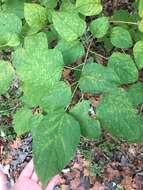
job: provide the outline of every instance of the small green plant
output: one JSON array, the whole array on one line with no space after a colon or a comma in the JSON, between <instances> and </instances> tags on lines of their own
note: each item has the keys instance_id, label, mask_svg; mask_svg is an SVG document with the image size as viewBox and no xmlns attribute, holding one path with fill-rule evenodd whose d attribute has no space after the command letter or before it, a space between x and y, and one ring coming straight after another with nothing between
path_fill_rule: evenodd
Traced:
<instances>
[{"instance_id":1,"label":"small green plant","mask_svg":"<svg viewBox=\"0 0 143 190\"><path fill-rule=\"evenodd\" d=\"M90 169L91 172L93 176L102 176L102 174L104 170L104 163L100 162L102 163L95 164L97 163L91 164Z\"/></svg>"},{"instance_id":2,"label":"small green plant","mask_svg":"<svg viewBox=\"0 0 143 190\"><path fill-rule=\"evenodd\" d=\"M141 0L134 3L139 7L130 14L126 11L121 10L117 11L109 18L103 14L103 6L99 0L38 0L33 2L32 0L2 0L0 6L0 49L2 53L10 48L12 53L10 59L0 61L0 94L4 95L9 88L15 75L17 75L20 81L20 87L23 93L21 99L22 105L17 111L13 117L13 125L18 135L31 131L33 138L33 157L36 171L44 187L50 179L64 168L73 157L80 141L80 135L90 139L98 139L101 134L101 128L104 128L113 135L131 142L139 143L143 141L143 122L141 105L143 104L143 85L139 77L139 73L143 68L143 6L143 1ZM77 104L71 107L71 103L77 89L81 91L82 95L86 93L94 95L100 95L100 101L96 108L96 119L90 116L91 102L82 98ZM76 74L78 70L78 77L74 85L70 85L63 77L63 68L67 68ZM96 42L100 43L107 53L103 56L96 52ZM77 64L79 59L83 60L82 64ZM101 58L104 65L100 64ZM98 64L94 61L97 60Z\"/></svg>"}]
</instances>

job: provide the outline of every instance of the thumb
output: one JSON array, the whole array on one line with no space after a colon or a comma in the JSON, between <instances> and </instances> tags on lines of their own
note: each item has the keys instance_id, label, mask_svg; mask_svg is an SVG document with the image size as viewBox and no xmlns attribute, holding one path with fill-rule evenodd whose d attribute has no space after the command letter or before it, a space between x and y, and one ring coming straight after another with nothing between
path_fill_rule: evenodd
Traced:
<instances>
[{"instance_id":1,"label":"thumb","mask_svg":"<svg viewBox=\"0 0 143 190\"><path fill-rule=\"evenodd\" d=\"M49 183L46 189L44 190L53 190L53 189L55 186L60 184L60 176L58 175L54 177Z\"/></svg>"},{"instance_id":2,"label":"thumb","mask_svg":"<svg viewBox=\"0 0 143 190\"><path fill-rule=\"evenodd\" d=\"M4 174L4 173L0 171L0 190L8 190L7 187L7 178Z\"/></svg>"}]
</instances>

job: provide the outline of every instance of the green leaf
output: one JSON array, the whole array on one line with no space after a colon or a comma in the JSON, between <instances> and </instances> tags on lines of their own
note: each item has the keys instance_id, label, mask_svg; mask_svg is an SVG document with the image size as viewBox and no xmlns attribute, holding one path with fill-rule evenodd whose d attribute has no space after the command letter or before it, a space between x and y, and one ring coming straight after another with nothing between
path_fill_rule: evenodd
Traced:
<instances>
[{"instance_id":1,"label":"green leaf","mask_svg":"<svg viewBox=\"0 0 143 190\"><path fill-rule=\"evenodd\" d=\"M15 33L10 34L12 33L5 33L5 35L1 36L0 39L0 49L3 48L1 49L9 47L15 47L19 45L20 43L20 41L18 35Z\"/></svg>"},{"instance_id":2,"label":"green leaf","mask_svg":"<svg viewBox=\"0 0 143 190\"><path fill-rule=\"evenodd\" d=\"M25 82L36 83L34 84L40 85L47 84L48 81L56 81L60 80L64 63L63 62L62 54L58 50L54 49L52 49L48 50L48 47L46 35L42 33L37 34L37 35L25 38L25 48L18 48L13 54L13 62L16 68L17 72L17 73L20 77L21 80Z\"/></svg>"},{"instance_id":3,"label":"green leaf","mask_svg":"<svg viewBox=\"0 0 143 190\"><path fill-rule=\"evenodd\" d=\"M133 60L132 59L129 55L122 53L117 52L113 53L109 59L108 63L108 67L109 67L115 71L115 72L118 76L121 82L121 84L132 83L138 80L138 71Z\"/></svg>"},{"instance_id":4,"label":"green leaf","mask_svg":"<svg viewBox=\"0 0 143 190\"><path fill-rule=\"evenodd\" d=\"M22 24L21 20L15 15L10 13L0 13L0 27L1 31L0 29L0 34L3 34L7 32L11 33L15 33L19 34L21 32Z\"/></svg>"},{"instance_id":5,"label":"green leaf","mask_svg":"<svg viewBox=\"0 0 143 190\"><path fill-rule=\"evenodd\" d=\"M40 32L42 33L39 33L35 35L27 37L24 40L24 45L27 52L31 55L33 54L33 56L36 54L44 53L43 52L48 50L48 40L46 34L44 32Z\"/></svg>"},{"instance_id":6,"label":"green leaf","mask_svg":"<svg viewBox=\"0 0 143 190\"><path fill-rule=\"evenodd\" d=\"M84 20L80 18L78 14L76 13L66 12L62 12L62 11L60 12L53 12L52 14L52 18L54 26L59 35L65 40L68 41L73 41L77 39L78 37L82 36L85 31L86 27L86 24Z\"/></svg>"},{"instance_id":7,"label":"green leaf","mask_svg":"<svg viewBox=\"0 0 143 190\"><path fill-rule=\"evenodd\" d=\"M51 111L63 108L63 109L70 104L71 99L72 99L70 86L66 85L64 82L60 81L60 82L55 83L52 85L46 86L44 85L42 86L38 84L34 86L33 84L27 83L29 84L25 83L23 84L22 88L24 92L24 96L22 97L22 101L31 107L34 106L39 106L43 108L45 112L51 112Z\"/></svg>"},{"instance_id":8,"label":"green leaf","mask_svg":"<svg viewBox=\"0 0 143 190\"><path fill-rule=\"evenodd\" d=\"M135 84L130 87L127 91L129 97L133 104L133 105L137 105L136 106L140 104L143 104L143 83L138 82L138 83Z\"/></svg>"},{"instance_id":9,"label":"green leaf","mask_svg":"<svg viewBox=\"0 0 143 190\"><path fill-rule=\"evenodd\" d=\"M8 13L12 13L16 15L21 18L24 18L24 3L27 3L32 1L30 0L6 0L5 5L4 3L5 8L4 6L4 11Z\"/></svg>"},{"instance_id":10,"label":"green leaf","mask_svg":"<svg viewBox=\"0 0 143 190\"><path fill-rule=\"evenodd\" d=\"M133 44L131 36L128 30L125 29L121 27L116 26L118 27L114 27L111 32L111 42L115 47L120 48L128 48L132 47Z\"/></svg>"},{"instance_id":11,"label":"green leaf","mask_svg":"<svg viewBox=\"0 0 143 190\"><path fill-rule=\"evenodd\" d=\"M14 74L14 70L13 67L12 67L10 62L6 61L0 60L0 95L5 94L9 88L11 83L13 79Z\"/></svg>"},{"instance_id":12,"label":"green leaf","mask_svg":"<svg viewBox=\"0 0 143 190\"><path fill-rule=\"evenodd\" d=\"M143 17L143 1L141 0L139 0L139 16L142 17Z\"/></svg>"},{"instance_id":13,"label":"green leaf","mask_svg":"<svg viewBox=\"0 0 143 190\"><path fill-rule=\"evenodd\" d=\"M69 42L68 42L64 40L60 40L57 45L56 48L57 49L61 51L64 59L64 62L66 65L74 63L80 58L84 55L85 51L84 52L84 48L82 44L83 43L79 43L81 42L77 40Z\"/></svg>"},{"instance_id":14,"label":"green leaf","mask_svg":"<svg viewBox=\"0 0 143 190\"><path fill-rule=\"evenodd\" d=\"M71 0L64 0L61 5L60 9L61 11L70 12L74 12L72 11L77 12L76 7L77 6L70 1Z\"/></svg>"},{"instance_id":15,"label":"green leaf","mask_svg":"<svg viewBox=\"0 0 143 190\"><path fill-rule=\"evenodd\" d=\"M25 133L30 131L33 128L38 127L39 124L43 117L39 114L33 115L32 111L26 107L23 107L20 109L14 114L13 119L13 125L15 130L17 134L17 135L21 135Z\"/></svg>"},{"instance_id":16,"label":"green leaf","mask_svg":"<svg viewBox=\"0 0 143 190\"><path fill-rule=\"evenodd\" d=\"M122 10L115 10L113 16L113 20L118 21L123 21L132 22L131 18L131 14L127 11L129 10L124 10L120 9Z\"/></svg>"},{"instance_id":17,"label":"green leaf","mask_svg":"<svg viewBox=\"0 0 143 190\"><path fill-rule=\"evenodd\" d=\"M139 23L138 28L139 26L139 31L143 33L143 17L142 19Z\"/></svg>"},{"instance_id":18,"label":"green leaf","mask_svg":"<svg viewBox=\"0 0 143 190\"><path fill-rule=\"evenodd\" d=\"M42 29L42 28L46 26L47 22L47 10L43 7L38 4L32 3L25 3L24 10L24 16L27 23L30 27L32 29L33 33L36 32L37 32Z\"/></svg>"},{"instance_id":19,"label":"green leaf","mask_svg":"<svg viewBox=\"0 0 143 190\"><path fill-rule=\"evenodd\" d=\"M83 101L77 104L70 110L70 114L77 119L77 120L80 124L81 131L82 135L90 139L95 139L99 138L101 134L101 130L99 121L91 118L89 115L90 103L89 101Z\"/></svg>"},{"instance_id":20,"label":"green leaf","mask_svg":"<svg viewBox=\"0 0 143 190\"><path fill-rule=\"evenodd\" d=\"M41 4L47 7L48 8L55 8L57 4L57 0L40 0Z\"/></svg>"},{"instance_id":21,"label":"green leaf","mask_svg":"<svg viewBox=\"0 0 143 190\"><path fill-rule=\"evenodd\" d=\"M134 46L133 51L136 64L140 70L141 69L143 68L143 41L138 41Z\"/></svg>"},{"instance_id":22,"label":"green leaf","mask_svg":"<svg viewBox=\"0 0 143 190\"><path fill-rule=\"evenodd\" d=\"M96 109L97 109L96 115L102 126L103 127L107 129L111 134L115 136L126 140L130 142L136 142L143 141L143 137L141 137L143 127L140 120L139 116L137 116L137 110L133 109L132 104L128 98L127 92L126 94L124 90L118 90L114 91L110 92L112 93L105 94L102 98L101 102L98 105Z\"/></svg>"},{"instance_id":23,"label":"green leaf","mask_svg":"<svg viewBox=\"0 0 143 190\"><path fill-rule=\"evenodd\" d=\"M81 0L77 0L76 3L77 10L82 14L86 16L98 15L102 10L102 7L101 0L83 0L85 1Z\"/></svg>"},{"instance_id":24,"label":"green leaf","mask_svg":"<svg viewBox=\"0 0 143 190\"><path fill-rule=\"evenodd\" d=\"M81 88L82 92L93 93L98 93L110 91L111 89L116 88L119 83L120 85L120 81L118 77L115 72L111 69L107 67L105 67L99 64L93 63L85 65L82 75L79 82L80 86L80 90Z\"/></svg>"},{"instance_id":25,"label":"green leaf","mask_svg":"<svg viewBox=\"0 0 143 190\"><path fill-rule=\"evenodd\" d=\"M130 12L128 10L124 10L120 9L121 10L115 10L113 16L111 18L111 22L112 20L115 21L123 21L123 23L118 23L118 25L124 25L124 27L126 23L124 22L136 22L137 23L139 19L139 17L137 13L136 12L132 13L128 13ZM117 24L116 22L115 24ZM131 30L131 27L130 28Z\"/></svg>"},{"instance_id":26,"label":"green leaf","mask_svg":"<svg viewBox=\"0 0 143 190\"><path fill-rule=\"evenodd\" d=\"M8 13L0 13L0 48L7 46L13 47L19 45L20 43L18 35L20 34L22 26L22 22L21 21L16 15Z\"/></svg>"},{"instance_id":27,"label":"green leaf","mask_svg":"<svg viewBox=\"0 0 143 190\"><path fill-rule=\"evenodd\" d=\"M98 38L102 38L105 34L106 36L107 31L108 33L109 25L109 21L108 17L101 17L99 18L98 18L92 21L90 26L90 30L95 37Z\"/></svg>"},{"instance_id":28,"label":"green leaf","mask_svg":"<svg viewBox=\"0 0 143 190\"><path fill-rule=\"evenodd\" d=\"M50 96L51 90L53 90L55 83L59 81L61 77L64 63L63 62L62 54L57 50L56 49L52 49L48 50L48 47L46 35L42 33L37 34L37 35L25 38L25 44L24 48L18 48L13 54L13 64L15 65L17 73L22 82L22 89L24 92L24 98L28 105L33 106L42 106L42 108L47 104L43 103L43 98L47 96ZM61 89L61 94L64 93ZM66 89L64 85L65 91ZM61 85L60 90L62 87ZM67 92L69 92L68 89ZM65 103L67 103L66 100Z\"/></svg>"},{"instance_id":29,"label":"green leaf","mask_svg":"<svg viewBox=\"0 0 143 190\"><path fill-rule=\"evenodd\" d=\"M43 185L46 186L47 182L54 176L60 172L69 162L73 157L75 153L78 144L80 140L80 128L78 122L71 116L61 111L61 112L56 113L52 113L44 118L40 125L38 130L33 131L33 155L34 163L36 170L36 172Z\"/></svg>"}]
</instances>

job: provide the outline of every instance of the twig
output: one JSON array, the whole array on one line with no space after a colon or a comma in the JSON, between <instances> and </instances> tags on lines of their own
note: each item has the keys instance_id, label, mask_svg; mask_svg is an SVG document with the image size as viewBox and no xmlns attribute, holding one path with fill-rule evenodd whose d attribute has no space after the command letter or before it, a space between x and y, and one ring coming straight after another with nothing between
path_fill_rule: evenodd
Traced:
<instances>
[{"instance_id":1,"label":"twig","mask_svg":"<svg viewBox=\"0 0 143 190\"><path fill-rule=\"evenodd\" d=\"M75 69L78 67L72 67L64 66L64 68L72 70L81 71L80 69Z\"/></svg>"},{"instance_id":2,"label":"twig","mask_svg":"<svg viewBox=\"0 0 143 190\"><path fill-rule=\"evenodd\" d=\"M94 38L93 36L87 48L87 50L83 64L82 72L84 69L85 65L87 61L90 50L92 43L94 39Z\"/></svg>"},{"instance_id":3,"label":"twig","mask_svg":"<svg viewBox=\"0 0 143 190\"><path fill-rule=\"evenodd\" d=\"M18 108L19 106L19 104L15 105L17 106L11 108L7 110L2 110L1 109L0 114L7 112L12 111Z\"/></svg>"},{"instance_id":4,"label":"twig","mask_svg":"<svg viewBox=\"0 0 143 190\"><path fill-rule=\"evenodd\" d=\"M116 24L120 23L118 24L122 23L120 24L126 24L137 25L139 24L135 22L131 22L121 21L110 21L110 23L118 23Z\"/></svg>"},{"instance_id":5,"label":"twig","mask_svg":"<svg viewBox=\"0 0 143 190\"><path fill-rule=\"evenodd\" d=\"M106 60L108 60L108 58L98 53L91 51L89 52L93 54Z\"/></svg>"}]
</instances>

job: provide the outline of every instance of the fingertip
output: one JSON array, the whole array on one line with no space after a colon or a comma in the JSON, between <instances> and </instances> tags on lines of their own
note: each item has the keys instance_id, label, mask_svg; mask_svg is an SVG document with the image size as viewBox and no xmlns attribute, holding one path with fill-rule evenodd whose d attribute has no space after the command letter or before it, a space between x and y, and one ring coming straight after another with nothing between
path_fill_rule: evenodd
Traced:
<instances>
[{"instance_id":1,"label":"fingertip","mask_svg":"<svg viewBox=\"0 0 143 190\"><path fill-rule=\"evenodd\" d=\"M25 177L30 178L32 176L34 169L34 165L33 160L31 160L24 169L21 174L20 177Z\"/></svg>"},{"instance_id":2,"label":"fingertip","mask_svg":"<svg viewBox=\"0 0 143 190\"><path fill-rule=\"evenodd\" d=\"M5 174L1 171L0 172L0 190L7 190L7 178Z\"/></svg>"},{"instance_id":3,"label":"fingertip","mask_svg":"<svg viewBox=\"0 0 143 190\"><path fill-rule=\"evenodd\" d=\"M59 175L58 175L54 177L53 177L51 181L49 183L46 189L44 190L53 190L53 189L55 186L60 184L60 179L61 179Z\"/></svg>"}]
</instances>

